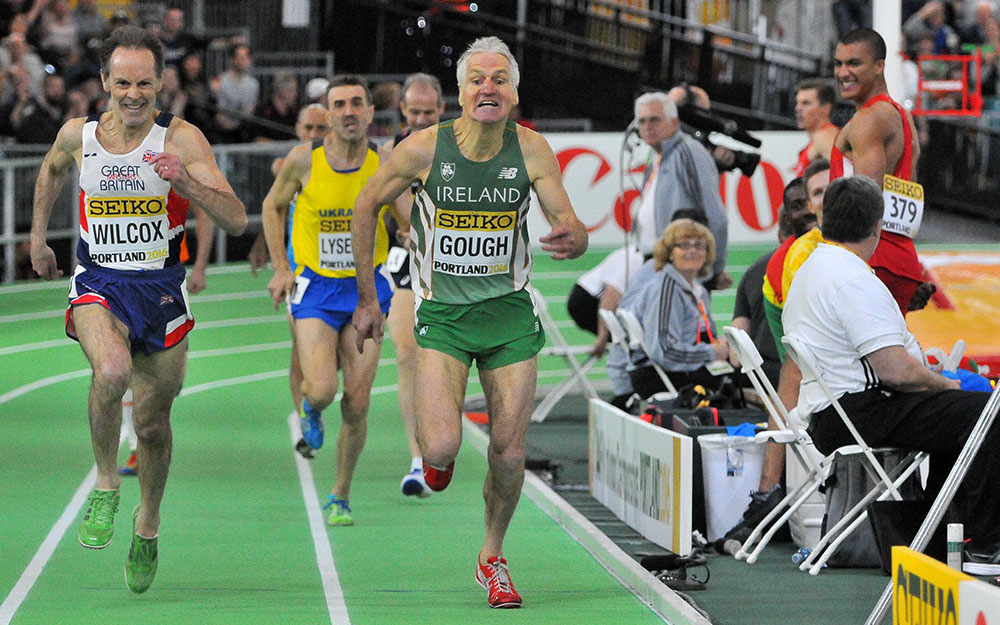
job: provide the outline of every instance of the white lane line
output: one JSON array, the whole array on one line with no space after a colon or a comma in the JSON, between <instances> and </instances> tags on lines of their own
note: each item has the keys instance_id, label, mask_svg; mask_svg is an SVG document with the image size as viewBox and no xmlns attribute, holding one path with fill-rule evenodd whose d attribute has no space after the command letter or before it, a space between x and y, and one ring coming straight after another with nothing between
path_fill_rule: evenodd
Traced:
<instances>
[{"instance_id":1,"label":"white lane line","mask_svg":"<svg viewBox=\"0 0 1000 625\"><path fill-rule=\"evenodd\" d=\"M315 551L331 622L336 625L350 625L350 619L335 564L318 499L312 470L309 462L298 453L293 452L299 477L303 500L306 510ZM292 445L296 445L300 432L297 416L293 413L288 415L288 424Z\"/></svg>"},{"instance_id":2,"label":"white lane line","mask_svg":"<svg viewBox=\"0 0 1000 625\"><path fill-rule=\"evenodd\" d=\"M43 388L68 380L89 376L91 373L91 369L84 369L65 373L38 380L12 390L0 396L0 405L8 402L29 392Z\"/></svg>"},{"instance_id":3,"label":"white lane line","mask_svg":"<svg viewBox=\"0 0 1000 625\"><path fill-rule=\"evenodd\" d=\"M61 309L11 315L0 316L0 323L16 323L24 321L29 321L61 317L65 317L65 307Z\"/></svg>"},{"instance_id":4,"label":"white lane line","mask_svg":"<svg viewBox=\"0 0 1000 625\"><path fill-rule=\"evenodd\" d=\"M68 528L74 521L85 502L95 480L97 468L95 463L82 482L61 515L53 526L13 588L4 601L0 606L0 625L8 625L16 612L39 577Z\"/></svg>"},{"instance_id":5,"label":"white lane line","mask_svg":"<svg viewBox=\"0 0 1000 625\"><path fill-rule=\"evenodd\" d=\"M0 356L21 353L31 351L71 345L76 343L69 338L61 338L52 340L35 342L31 343L9 346L4 348L0 348Z\"/></svg>"}]
</instances>

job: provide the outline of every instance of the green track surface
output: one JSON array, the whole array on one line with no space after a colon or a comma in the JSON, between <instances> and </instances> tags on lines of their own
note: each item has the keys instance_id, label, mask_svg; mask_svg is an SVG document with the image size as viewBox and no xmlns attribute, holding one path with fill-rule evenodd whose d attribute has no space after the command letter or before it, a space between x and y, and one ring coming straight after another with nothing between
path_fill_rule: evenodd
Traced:
<instances>
[{"instance_id":1,"label":"green track surface","mask_svg":"<svg viewBox=\"0 0 1000 625\"><path fill-rule=\"evenodd\" d=\"M166 623L331 623L307 516L306 499L324 501L335 472L332 441L309 463L317 487L303 496L286 418L291 406L286 379L289 337L283 314L272 311L264 289L269 275L253 279L247 271L210 273L208 292L191 300L197 323L190 340L190 359L185 388L173 408L174 458L162 510L159 572L150 592L135 596L124 587L123 569L130 538L129 514L139 497L135 478L124 478L115 539L105 551L85 550L76 541L77 513L10 622L15 624ZM499 619L528 623L655 623L663 620L624 587L535 504L523 497L504 546L514 580L525 599L525 609L503 616L486 608L485 593L473 582L474 563L482 538L484 458L468 443L458 457L455 480L447 491L422 501L404 498L397 487L410 462L397 408L392 344L386 341L373 395L368 439L351 492L356 526L326 529L351 623L491 623ZM85 410L90 371L80 349L64 338L61 314L66 291L65 282L43 290L0 289L0 364L4 373L0 386L0 537L0 600L11 601L10 593L94 464ZM557 263L539 255L534 285L550 297L553 311L561 306L575 276L601 259L600 251L576 261ZM558 359L540 364L542 381L560 375ZM335 440L338 408L326 411L327 441ZM732 298L718 300L717 317L727 317ZM571 342L589 342L585 335L563 327ZM27 391L24 386L64 374L71 375ZM473 372L468 393L481 392Z\"/></svg>"}]
</instances>

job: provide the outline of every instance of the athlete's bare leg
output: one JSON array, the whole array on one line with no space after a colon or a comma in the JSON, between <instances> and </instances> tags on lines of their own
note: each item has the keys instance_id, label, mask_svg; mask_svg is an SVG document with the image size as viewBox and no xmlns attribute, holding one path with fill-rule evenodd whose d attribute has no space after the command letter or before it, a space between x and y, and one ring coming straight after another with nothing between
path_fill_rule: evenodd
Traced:
<instances>
[{"instance_id":1,"label":"athlete's bare leg","mask_svg":"<svg viewBox=\"0 0 1000 625\"><path fill-rule=\"evenodd\" d=\"M333 402L338 389L337 362L338 332L323 320L315 318L296 319L295 326L295 342L299 356L303 378L301 387L303 396L314 409L322 411Z\"/></svg>"},{"instance_id":2,"label":"athlete's bare leg","mask_svg":"<svg viewBox=\"0 0 1000 625\"><path fill-rule=\"evenodd\" d=\"M537 381L537 358L489 370L480 370L480 378L485 392L489 417L490 437L488 456L489 467L483 489L485 504L485 535L480 557L480 562L486 562L488 558L501 555L504 537L519 499L524 479L525 455L525 440L533 405Z\"/></svg>"},{"instance_id":3,"label":"athlete's bare leg","mask_svg":"<svg viewBox=\"0 0 1000 625\"><path fill-rule=\"evenodd\" d=\"M412 290L398 288L393 296L388 317L389 330L395 347L397 368L397 385L400 414L410 451L411 458L418 458L421 454L416 438L416 425L415 390L417 345L414 336L414 295Z\"/></svg>"},{"instance_id":4,"label":"athlete's bare leg","mask_svg":"<svg viewBox=\"0 0 1000 625\"><path fill-rule=\"evenodd\" d=\"M133 366L127 327L100 303L73 306L71 314L74 326L82 348L91 365L93 372L88 401L88 409L93 448L97 469L96 490L117 490L120 486L116 460L121 426L121 403L122 397L130 382Z\"/></svg>"},{"instance_id":5,"label":"athlete's bare leg","mask_svg":"<svg viewBox=\"0 0 1000 625\"><path fill-rule=\"evenodd\" d=\"M416 396L417 429L416 433L424 464L440 468L444 468L454 460L460 448L462 436L461 417L469 371L469 366L449 355L435 350L418 347L416 374L421 381L420 389Z\"/></svg>"},{"instance_id":6,"label":"athlete's bare leg","mask_svg":"<svg viewBox=\"0 0 1000 625\"><path fill-rule=\"evenodd\" d=\"M342 422L338 433L337 450L337 477L331 493L345 499L349 499L349 492L355 468L365 443L367 431L367 416L370 404L371 391L377 369L380 350L380 346L372 341L366 343L364 353L359 353L356 346L357 333L353 326L348 324L340 332L338 353L343 373L343 396L341 402Z\"/></svg>"},{"instance_id":7,"label":"athlete's bare leg","mask_svg":"<svg viewBox=\"0 0 1000 625\"><path fill-rule=\"evenodd\" d=\"M288 315L289 326L292 338L291 355L289 374L289 385L294 407L296 414L300 414L302 410L302 390L303 376L295 334L295 319L290 315Z\"/></svg>"},{"instance_id":8,"label":"athlete's bare leg","mask_svg":"<svg viewBox=\"0 0 1000 625\"><path fill-rule=\"evenodd\" d=\"M186 371L187 337L169 349L149 355L139 354L134 358L133 381L133 418L138 441L138 479L141 491L141 503L135 529L139 535L150 538L156 536L160 520L159 512L172 455L172 432L170 422L170 413L173 400L180 391Z\"/></svg>"}]
</instances>

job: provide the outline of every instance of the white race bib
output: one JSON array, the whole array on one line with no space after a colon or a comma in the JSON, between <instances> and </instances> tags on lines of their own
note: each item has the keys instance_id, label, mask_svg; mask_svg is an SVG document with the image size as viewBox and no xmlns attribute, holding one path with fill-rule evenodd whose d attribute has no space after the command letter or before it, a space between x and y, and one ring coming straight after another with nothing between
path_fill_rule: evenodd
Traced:
<instances>
[{"instance_id":1,"label":"white race bib","mask_svg":"<svg viewBox=\"0 0 1000 625\"><path fill-rule=\"evenodd\" d=\"M319 251L319 267L326 270L337 271L354 270L354 264L350 231L337 233L319 233L318 247Z\"/></svg>"},{"instance_id":2,"label":"white race bib","mask_svg":"<svg viewBox=\"0 0 1000 625\"><path fill-rule=\"evenodd\" d=\"M883 230L912 238L916 236L921 223L924 207L924 190L919 183L908 181L886 174L883 183L884 212L883 217Z\"/></svg>"},{"instance_id":3,"label":"white race bib","mask_svg":"<svg viewBox=\"0 0 1000 625\"><path fill-rule=\"evenodd\" d=\"M469 211L457 212L441 210L436 214L433 265L434 271L455 275L470 275L483 276L508 273L514 244L514 232L517 216L516 211L500 212L485 212Z\"/></svg>"},{"instance_id":4,"label":"white race bib","mask_svg":"<svg viewBox=\"0 0 1000 625\"><path fill-rule=\"evenodd\" d=\"M400 270L408 260L408 253L403 247L391 247L388 251L388 256L385 264L387 269L391 272L394 273Z\"/></svg>"}]
</instances>

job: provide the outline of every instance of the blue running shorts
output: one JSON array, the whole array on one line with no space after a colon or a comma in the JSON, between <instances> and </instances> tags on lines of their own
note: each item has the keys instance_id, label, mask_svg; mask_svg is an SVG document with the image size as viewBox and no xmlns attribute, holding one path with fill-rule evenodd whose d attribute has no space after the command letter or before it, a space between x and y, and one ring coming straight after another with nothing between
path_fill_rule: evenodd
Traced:
<instances>
[{"instance_id":1,"label":"blue running shorts","mask_svg":"<svg viewBox=\"0 0 1000 625\"><path fill-rule=\"evenodd\" d=\"M351 320L358 303L357 283L356 278L332 278L318 275L306 266L301 274L296 276L294 289L291 295L291 314L295 319L316 318L323 320L339 333ZM375 269L375 281L380 307L383 314L387 315L394 290L391 278L383 263Z\"/></svg>"},{"instance_id":2,"label":"blue running shorts","mask_svg":"<svg viewBox=\"0 0 1000 625\"><path fill-rule=\"evenodd\" d=\"M179 264L160 270L138 271L118 271L80 264L71 279L65 327L67 336L78 341L70 310L77 305L101 304L128 327L132 355L142 352L147 355L168 349L180 342L194 326L187 293L184 266Z\"/></svg>"}]
</instances>

